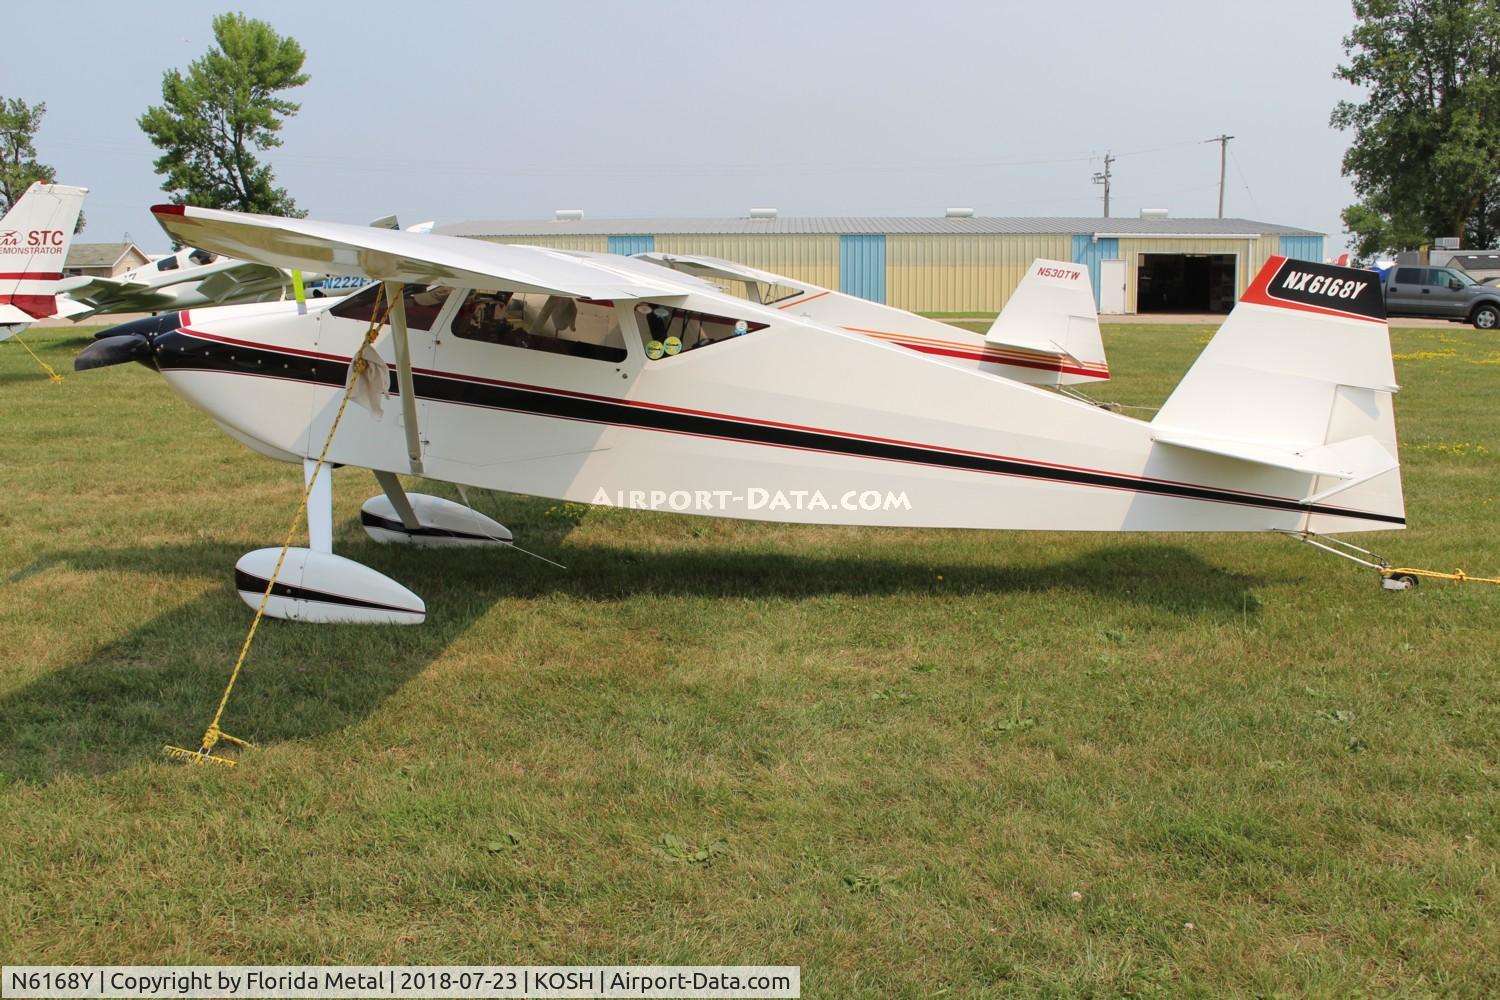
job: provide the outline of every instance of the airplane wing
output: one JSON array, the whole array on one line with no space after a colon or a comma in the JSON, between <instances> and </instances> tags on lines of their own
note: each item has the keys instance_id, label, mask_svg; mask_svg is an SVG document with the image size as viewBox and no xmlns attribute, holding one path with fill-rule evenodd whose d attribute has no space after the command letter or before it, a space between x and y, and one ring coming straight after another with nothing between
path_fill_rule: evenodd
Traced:
<instances>
[{"instance_id":1,"label":"airplane wing","mask_svg":"<svg viewBox=\"0 0 1500 1000\"><path fill-rule=\"evenodd\" d=\"M97 276L78 276L65 279L58 286L59 293L68 295L76 301L94 304L106 304L130 294L139 293L149 290L150 286L144 282Z\"/></svg>"},{"instance_id":2,"label":"airplane wing","mask_svg":"<svg viewBox=\"0 0 1500 1000\"><path fill-rule=\"evenodd\" d=\"M275 292L291 284L290 276L283 269L250 262L243 262L204 278L196 286L198 292L214 303L225 303L231 301L243 301L244 297L266 292Z\"/></svg>"},{"instance_id":3,"label":"airplane wing","mask_svg":"<svg viewBox=\"0 0 1500 1000\"><path fill-rule=\"evenodd\" d=\"M100 313L128 311L150 311L170 304L170 299L160 295L158 290L145 282L94 276L78 276L63 280L58 289L60 313L76 322ZM62 303L70 303L63 309Z\"/></svg>"},{"instance_id":4,"label":"airplane wing","mask_svg":"<svg viewBox=\"0 0 1500 1000\"><path fill-rule=\"evenodd\" d=\"M497 244L464 238L386 230L363 226L271 217L188 206L160 205L151 210L167 234L186 244L246 260L286 269L368 277L405 283L440 283L458 286L598 299L670 298L687 293L666 274L658 281L597 258L586 258L537 247Z\"/></svg>"},{"instance_id":5,"label":"airplane wing","mask_svg":"<svg viewBox=\"0 0 1500 1000\"><path fill-rule=\"evenodd\" d=\"M743 281L811 290L819 287L789 279L785 276L763 271L743 265L716 258L655 252L644 252L633 256L702 278Z\"/></svg>"}]
</instances>

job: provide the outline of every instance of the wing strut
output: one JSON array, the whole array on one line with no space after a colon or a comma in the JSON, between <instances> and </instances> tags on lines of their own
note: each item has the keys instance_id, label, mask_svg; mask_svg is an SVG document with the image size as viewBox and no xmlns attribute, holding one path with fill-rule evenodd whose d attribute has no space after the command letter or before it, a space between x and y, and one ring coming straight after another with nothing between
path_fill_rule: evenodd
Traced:
<instances>
[{"instance_id":1,"label":"wing strut","mask_svg":"<svg viewBox=\"0 0 1500 1000\"><path fill-rule=\"evenodd\" d=\"M404 426L411 473L423 474L421 441L417 415L408 339L408 333L404 308L404 287L402 283L386 281L384 285L392 328L398 383L401 399Z\"/></svg>"},{"instance_id":2,"label":"wing strut","mask_svg":"<svg viewBox=\"0 0 1500 1000\"><path fill-rule=\"evenodd\" d=\"M399 479L395 473L374 470L374 474L385 495L391 503L403 525L409 532L417 530L422 525Z\"/></svg>"}]
</instances>

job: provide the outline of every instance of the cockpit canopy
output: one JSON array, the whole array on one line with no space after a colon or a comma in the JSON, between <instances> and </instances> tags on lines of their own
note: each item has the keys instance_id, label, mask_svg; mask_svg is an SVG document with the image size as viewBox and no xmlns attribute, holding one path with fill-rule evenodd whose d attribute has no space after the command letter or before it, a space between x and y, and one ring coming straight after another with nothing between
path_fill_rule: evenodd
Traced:
<instances>
[{"instance_id":1,"label":"cockpit canopy","mask_svg":"<svg viewBox=\"0 0 1500 1000\"><path fill-rule=\"evenodd\" d=\"M625 361L628 351L614 302L535 293L474 289L461 292L464 297L445 324L447 331L457 338L614 363ZM694 351L766 328L769 324L707 313L654 302L638 302L635 307L636 323L647 359L655 361ZM439 285L406 285L403 299L408 329L425 331L434 330L454 289ZM381 286L371 285L330 308L331 315L370 323Z\"/></svg>"}]
</instances>

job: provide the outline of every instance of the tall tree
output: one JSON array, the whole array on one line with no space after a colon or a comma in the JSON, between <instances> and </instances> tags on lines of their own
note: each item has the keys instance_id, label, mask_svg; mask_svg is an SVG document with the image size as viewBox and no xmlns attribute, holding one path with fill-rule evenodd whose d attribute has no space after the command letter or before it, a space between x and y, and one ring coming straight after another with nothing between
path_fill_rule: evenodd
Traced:
<instances>
[{"instance_id":1,"label":"tall tree","mask_svg":"<svg viewBox=\"0 0 1500 1000\"><path fill-rule=\"evenodd\" d=\"M39 181L49 183L55 182L55 168L37 161L34 137L47 108L44 101L29 106L23 100L0 97L0 215L8 211L33 183ZM81 210L73 232L81 232L86 224L85 215Z\"/></svg>"},{"instance_id":2,"label":"tall tree","mask_svg":"<svg viewBox=\"0 0 1500 1000\"><path fill-rule=\"evenodd\" d=\"M47 108L43 101L29 106L23 100L0 97L0 213L7 211L32 183L38 181L51 182L55 176L53 168L37 161L37 151L34 144L34 137Z\"/></svg>"},{"instance_id":3,"label":"tall tree","mask_svg":"<svg viewBox=\"0 0 1500 1000\"><path fill-rule=\"evenodd\" d=\"M157 173L164 175L162 189L170 193L174 203L287 216L304 216L284 188L276 187L270 166L260 163L254 153L282 145L278 134L285 119L295 114L301 106L277 94L308 82L309 76L301 71L306 53L294 39L280 36L268 23L227 12L212 20L216 46L190 64L185 74L175 69L165 72L162 85L163 105L150 107L139 119L139 126L164 154L154 161Z\"/></svg>"},{"instance_id":4,"label":"tall tree","mask_svg":"<svg viewBox=\"0 0 1500 1000\"><path fill-rule=\"evenodd\" d=\"M1361 254L1418 247L1442 236L1462 236L1468 246L1493 247L1500 241L1500 4L1495 0L1352 0L1357 25L1343 43L1349 59L1334 75L1367 91L1361 100L1339 102L1330 121L1336 128L1353 131L1353 141L1343 160L1343 172L1352 178L1360 202L1345 209L1342 217Z\"/></svg>"}]
</instances>

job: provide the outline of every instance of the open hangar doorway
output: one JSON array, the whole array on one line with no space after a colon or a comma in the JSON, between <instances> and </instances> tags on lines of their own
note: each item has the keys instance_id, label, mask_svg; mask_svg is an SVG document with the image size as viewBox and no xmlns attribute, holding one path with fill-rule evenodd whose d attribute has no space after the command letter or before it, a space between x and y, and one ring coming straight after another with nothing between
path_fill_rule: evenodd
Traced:
<instances>
[{"instance_id":1,"label":"open hangar doorway","mask_svg":"<svg viewBox=\"0 0 1500 1000\"><path fill-rule=\"evenodd\" d=\"M1151 253L1140 253L1138 257L1137 290L1137 313L1227 313L1233 308L1236 298L1237 254Z\"/></svg>"}]
</instances>

